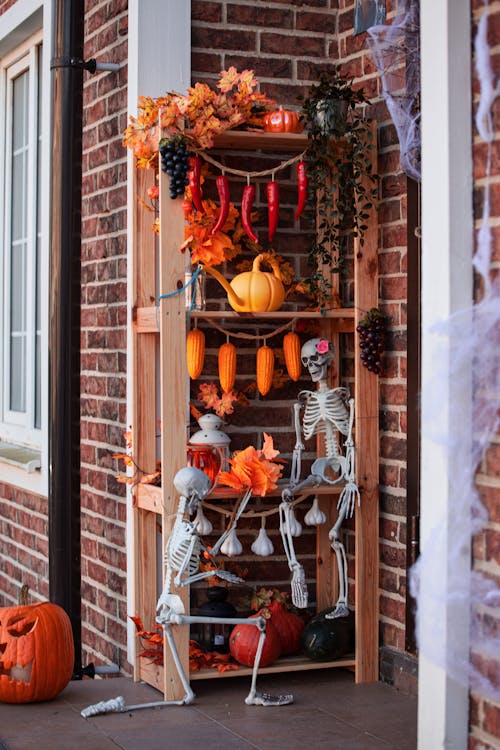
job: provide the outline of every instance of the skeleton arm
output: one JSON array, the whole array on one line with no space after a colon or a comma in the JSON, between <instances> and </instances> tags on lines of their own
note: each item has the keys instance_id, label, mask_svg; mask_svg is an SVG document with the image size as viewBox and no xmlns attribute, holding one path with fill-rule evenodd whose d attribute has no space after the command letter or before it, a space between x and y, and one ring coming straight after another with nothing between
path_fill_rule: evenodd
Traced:
<instances>
[{"instance_id":1,"label":"skeleton arm","mask_svg":"<svg viewBox=\"0 0 500 750\"><path fill-rule=\"evenodd\" d=\"M300 478L301 472L301 456L304 449L304 445L302 441L300 418L300 412L302 408L302 404L299 402L294 403L294 423L296 438L295 446L293 451L290 481L291 485L296 485Z\"/></svg>"}]
</instances>

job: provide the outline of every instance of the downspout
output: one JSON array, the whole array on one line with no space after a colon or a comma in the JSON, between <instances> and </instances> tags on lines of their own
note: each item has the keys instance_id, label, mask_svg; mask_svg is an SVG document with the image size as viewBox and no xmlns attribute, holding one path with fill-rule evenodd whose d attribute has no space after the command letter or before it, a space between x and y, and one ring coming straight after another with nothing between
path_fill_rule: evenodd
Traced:
<instances>
[{"instance_id":1,"label":"downspout","mask_svg":"<svg viewBox=\"0 0 500 750\"><path fill-rule=\"evenodd\" d=\"M75 647L75 675L81 675L81 576L80 553L80 310L82 155L83 71L83 38L84 0L53 0L54 38L51 66L53 94L52 127L52 200L50 262L49 381L49 500L48 504L49 576L49 595L51 601L60 605L67 613L71 621Z\"/></svg>"}]
</instances>

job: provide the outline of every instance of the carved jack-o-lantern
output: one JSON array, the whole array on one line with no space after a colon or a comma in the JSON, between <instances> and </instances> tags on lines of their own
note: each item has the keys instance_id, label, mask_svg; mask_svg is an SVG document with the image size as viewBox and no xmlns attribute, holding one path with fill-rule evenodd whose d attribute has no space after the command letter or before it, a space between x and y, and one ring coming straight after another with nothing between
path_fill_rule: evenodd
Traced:
<instances>
[{"instance_id":1,"label":"carved jack-o-lantern","mask_svg":"<svg viewBox=\"0 0 500 750\"><path fill-rule=\"evenodd\" d=\"M74 646L70 621L64 610L57 605L47 602L29 605L23 604L11 607L0 608L0 702L17 703L51 700L65 687L71 678L74 665Z\"/></svg>"}]
</instances>

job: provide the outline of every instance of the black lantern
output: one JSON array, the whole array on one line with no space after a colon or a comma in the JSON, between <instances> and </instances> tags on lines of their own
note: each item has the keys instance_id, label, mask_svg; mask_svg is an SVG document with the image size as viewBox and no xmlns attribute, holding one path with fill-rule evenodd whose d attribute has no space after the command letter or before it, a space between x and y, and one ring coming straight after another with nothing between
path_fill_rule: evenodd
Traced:
<instances>
[{"instance_id":1,"label":"black lantern","mask_svg":"<svg viewBox=\"0 0 500 750\"><path fill-rule=\"evenodd\" d=\"M235 608L227 599L228 593L227 589L221 586L212 586L207 589L207 601L200 606L193 614L204 617L233 618L237 616L237 612ZM208 651L217 651L221 653L229 653L229 637L233 627L231 624L219 623L204 623L199 625L199 641L201 646Z\"/></svg>"}]
</instances>

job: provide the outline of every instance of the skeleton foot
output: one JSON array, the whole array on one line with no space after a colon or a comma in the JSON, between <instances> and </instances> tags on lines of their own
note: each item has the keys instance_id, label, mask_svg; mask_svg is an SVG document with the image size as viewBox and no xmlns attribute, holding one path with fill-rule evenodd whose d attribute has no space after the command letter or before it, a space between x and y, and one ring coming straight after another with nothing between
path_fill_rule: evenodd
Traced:
<instances>
[{"instance_id":1,"label":"skeleton foot","mask_svg":"<svg viewBox=\"0 0 500 750\"><path fill-rule=\"evenodd\" d=\"M277 706L292 704L294 700L293 694L286 694L272 695L267 693L251 692L244 701L248 705L271 706Z\"/></svg>"},{"instance_id":2,"label":"skeleton foot","mask_svg":"<svg viewBox=\"0 0 500 750\"><path fill-rule=\"evenodd\" d=\"M325 619L333 619L341 617L345 617L349 615L350 611L347 605L343 603L337 603L337 604L333 612L325 614Z\"/></svg>"}]
</instances>

